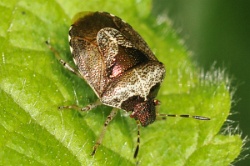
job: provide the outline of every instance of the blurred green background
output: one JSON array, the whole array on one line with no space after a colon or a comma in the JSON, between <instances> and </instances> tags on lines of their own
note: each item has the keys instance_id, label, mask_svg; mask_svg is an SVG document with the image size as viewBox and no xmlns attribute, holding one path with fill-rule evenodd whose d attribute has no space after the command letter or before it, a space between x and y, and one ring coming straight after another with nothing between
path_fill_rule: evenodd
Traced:
<instances>
[{"instance_id":1,"label":"blurred green background","mask_svg":"<svg viewBox=\"0 0 250 166\"><path fill-rule=\"evenodd\" d=\"M232 85L236 90L234 97L234 102L232 105L232 110L233 114L228 118L236 122L232 124L234 127L239 126L243 138L250 134L250 52L250 1L244 0L174 0L153 0L153 15L166 14L172 20L174 28L178 30L179 34L184 40L186 45L194 54L194 59L201 68L208 70L215 64L216 68L221 68L226 69L226 71L232 80ZM250 165L250 159L248 158L239 161L234 165L241 166L245 166ZM249 151L245 151L240 155L243 156L249 153ZM245 147L249 147L250 143L247 143Z\"/></svg>"}]
</instances>

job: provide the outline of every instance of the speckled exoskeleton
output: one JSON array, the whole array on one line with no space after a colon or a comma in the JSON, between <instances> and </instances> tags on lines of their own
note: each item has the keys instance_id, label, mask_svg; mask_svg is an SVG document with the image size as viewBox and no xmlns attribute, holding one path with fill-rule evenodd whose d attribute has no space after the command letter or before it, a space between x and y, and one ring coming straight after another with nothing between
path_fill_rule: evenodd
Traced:
<instances>
[{"instance_id":1,"label":"speckled exoskeleton","mask_svg":"<svg viewBox=\"0 0 250 166\"><path fill-rule=\"evenodd\" d=\"M77 14L69 31L69 43L74 62L77 68L72 67L64 61L56 54L61 63L69 70L85 80L93 90L99 99L97 102L90 104L82 108L74 105L70 106L60 106L59 109L76 109L80 111L88 111L99 105L103 104L114 108L106 119L102 132L93 149L92 155L94 155L98 147L101 143L107 127L110 121L115 117L118 109L122 109L128 112L131 112L130 117L136 120L138 127L138 131L137 146L134 155L135 159L139 150L140 137L139 126L147 126L155 121L157 116L163 119L168 116L174 117L178 115L157 114L155 110L156 105L159 105L159 101L155 99L161 84L165 75L165 68L163 64L159 62L144 40L129 24L117 17L106 12L86 12ZM209 120L209 118L199 116L179 115L181 117L191 117L200 120Z\"/></svg>"}]
</instances>

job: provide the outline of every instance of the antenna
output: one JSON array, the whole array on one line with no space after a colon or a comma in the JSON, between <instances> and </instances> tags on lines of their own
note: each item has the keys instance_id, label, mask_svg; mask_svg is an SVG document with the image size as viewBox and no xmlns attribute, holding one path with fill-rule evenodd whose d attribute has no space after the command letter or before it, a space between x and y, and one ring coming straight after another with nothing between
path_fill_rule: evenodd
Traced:
<instances>
[{"instance_id":1,"label":"antenna","mask_svg":"<svg viewBox=\"0 0 250 166\"><path fill-rule=\"evenodd\" d=\"M157 118L161 118L163 120L167 118L168 117L178 117L187 118L191 118L199 120L210 120L210 118L202 116L193 115L183 114L179 115L175 114L157 114Z\"/></svg>"}]
</instances>

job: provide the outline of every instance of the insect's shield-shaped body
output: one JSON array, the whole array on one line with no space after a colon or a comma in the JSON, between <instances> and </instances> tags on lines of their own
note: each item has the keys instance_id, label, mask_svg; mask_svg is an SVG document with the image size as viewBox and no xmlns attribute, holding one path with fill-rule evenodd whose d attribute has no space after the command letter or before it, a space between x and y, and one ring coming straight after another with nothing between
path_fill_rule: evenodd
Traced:
<instances>
[{"instance_id":1,"label":"insect's shield-shaped body","mask_svg":"<svg viewBox=\"0 0 250 166\"><path fill-rule=\"evenodd\" d=\"M138 119L143 127L155 121L156 116L155 107L156 103L155 98L158 92L160 85L163 80L165 73L165 69L163 64L159 62L146 43L138 33L128 24L117 17L105 12L91 12L84 15L84 17L78 17L72 25L69 32L69 41L74 61L81 75L92 88L102 103L109 106L131 111L131 117Z\"/></svg>"}]
</instances>

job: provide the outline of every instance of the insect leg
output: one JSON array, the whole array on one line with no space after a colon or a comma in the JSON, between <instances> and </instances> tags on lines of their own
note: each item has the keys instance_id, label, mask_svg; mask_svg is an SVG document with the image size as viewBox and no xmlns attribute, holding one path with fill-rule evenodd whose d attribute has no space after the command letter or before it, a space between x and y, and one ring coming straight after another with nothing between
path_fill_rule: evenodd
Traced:
<instances>
[{"instance_id":1,"label":"insect leg","mask_svg":"<svg viewBox=\"0 0 250 166\"><path fill-rule=\"evenodd\" d=\"M46 43L49 48L54 54L55 56L58 60L64 67L65 68L75 74L80 77L82 77L78 71L78 70L73 67L70 66L67 62L63 60L56 49L52 47L48 41L46 41Z\"/></svg>"},{"instance_id":2,"label":"insect leg","mask_svg":"<svg viewBox=\"0 0 250 166\"><path fill-rule=\"evenodd\" d=\"M62 109L74 109L80 111L88 111L93 109L98 106L102 104L100 101L101 100L97 100L96 102L89 104L84 107L82 107L75 105L64 106L60 106L57 108L61 110Z\"/></svg>"},{"instance_id":3,"label":"insect leg","mask_svg":"<svg viewBox=\"0 0 250 166\"><path fill-rule=\"evenodd\" d=\"M101 143L103 139L108 125L113 119L116 115L118 110L119 109L113 108L111 112L107 118L105 122L102 130L100 135L93 148L93 151L91 155L94 156L96 152L97 149Z\"/></svg>"}]
</instances>

